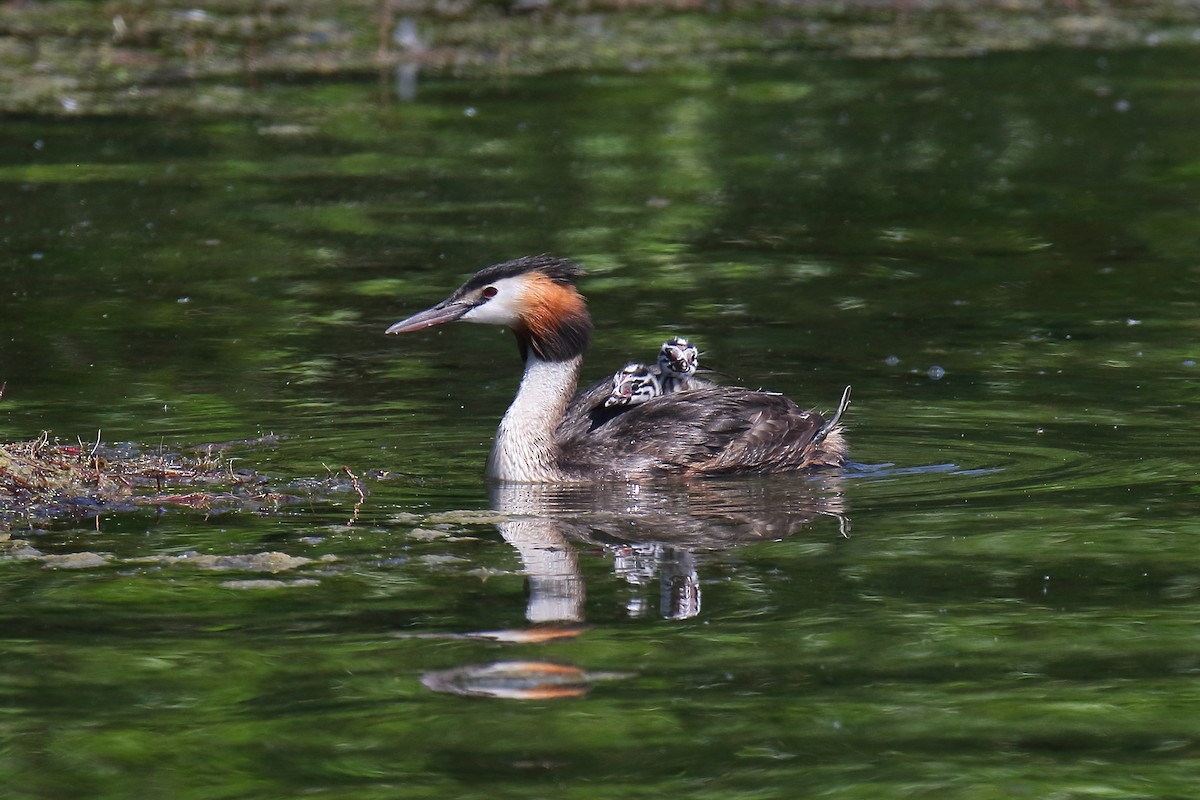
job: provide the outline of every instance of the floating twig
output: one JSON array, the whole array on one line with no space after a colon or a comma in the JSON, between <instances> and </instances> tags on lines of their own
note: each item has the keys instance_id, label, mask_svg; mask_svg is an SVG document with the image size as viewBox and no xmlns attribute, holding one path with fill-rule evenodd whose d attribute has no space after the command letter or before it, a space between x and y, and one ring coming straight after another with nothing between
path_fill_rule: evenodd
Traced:
<instances>
[{"instance_id":1,"label":"floating twig","mask_svg":"<svg viewBox=\"0 0 1200 800\"><path fill-rule=\"evenodd\" d=\"M359 511L366 498L366 494L358 477L348 466L343 465L342 470L350 478L352 487L358 496L358 501L355 503L351 519L347 524L352 524L357 521L359 515Z\"/></svg>"},{"instance_id":2,"label":"floating twig","mask_svg":"<svg viewBox=\"0 0 1200 800\"><path fill-rule=\"evenodd\" d=\"M364 490L358 477L352 472L348 466L343 466L342 469L351 479L352 485L359 498L359 503L365 502L366 495Z\"/></svg>"}]
</instances>

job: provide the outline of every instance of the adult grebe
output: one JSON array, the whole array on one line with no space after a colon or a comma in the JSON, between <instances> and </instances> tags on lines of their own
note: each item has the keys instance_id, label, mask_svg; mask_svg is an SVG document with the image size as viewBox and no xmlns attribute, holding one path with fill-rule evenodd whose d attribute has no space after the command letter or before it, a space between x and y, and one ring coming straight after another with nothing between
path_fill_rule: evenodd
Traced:
<instances>
[{"instance_id":1,"label":"adult grebe","mask_svg":"<svg viewBox=\"0 0 1200 800\"><path fill-rule=\"evenodd\" d=\"M389 326L387 333L411 332L458 320L507 326L514 331L526 369L516 395L498 428L485 473L492 480L535 483L577 481L632 480L651 477L780 473L835 467L845 464L846 448L839 421L849 397L848 387L837 413L828 421L815 412L805 411L781 395L722 386L692 389L659 396L637 405L604 407L613 385L607 377L572 398L593 324L573 281L585 273L567 259L534 255L484 268L438 305Z\"/></svg>"}]
</instances>

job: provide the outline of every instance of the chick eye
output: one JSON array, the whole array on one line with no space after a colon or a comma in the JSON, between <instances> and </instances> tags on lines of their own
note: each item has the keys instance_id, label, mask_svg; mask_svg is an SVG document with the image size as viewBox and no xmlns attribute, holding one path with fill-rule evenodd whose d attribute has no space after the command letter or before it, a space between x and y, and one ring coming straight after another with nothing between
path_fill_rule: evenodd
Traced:
<instances>
[{"instance_id":1,"label":"chick eye","mask_svg":"<svg viewBox=\"0 0 1200 800\"><path fill-rule=\"evenodd\" d=\"M494 286L488 286L483 289L481 293L482 297L486 299L490 299L494 297L498 293L498 289Z\"/></svg>"}]
</instances>

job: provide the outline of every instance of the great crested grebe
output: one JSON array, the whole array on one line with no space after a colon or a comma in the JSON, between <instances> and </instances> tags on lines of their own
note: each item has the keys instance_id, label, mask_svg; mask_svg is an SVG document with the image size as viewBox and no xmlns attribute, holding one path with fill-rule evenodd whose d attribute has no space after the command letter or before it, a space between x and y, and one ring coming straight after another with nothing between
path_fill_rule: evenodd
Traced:
<instances>
[{"instance_id":1,"label":"great crested grebe","mask_svg":"<svg viewBox=\"0 0 1200 800\"><path fill-rule=\"evenodd\" d=\"M515 333L525 368L516 396L499 425L487 465L487 478L500 481L536 483L578 481L631 480L656 477L783 473L837 467L846 463L846 446L839 421L849 398L849 386L835 415L828 420L780 395L725 386L692 389L654 397L641 404L605 408L603 401L611 392L611 379L601 380L572 398L593 324L584 300L573 284L584 270L566 259L534 255L495 265L478 272L443 302L390 326L386 333L405 333L459 320L507 326Z\"/></svg>"},{"instance_id":2,"label":"great crested grebe","mask_svg":"<svg viewBox=\"0 0 1200 800\"><path fill-rule=\"evenodd\" d=\"M608 407L620 405L636 405L663 394L662 384L658 376L647 365L632 361L613 376L611 393L604 401L604 406Z\"/></svg>"}]
</instances>

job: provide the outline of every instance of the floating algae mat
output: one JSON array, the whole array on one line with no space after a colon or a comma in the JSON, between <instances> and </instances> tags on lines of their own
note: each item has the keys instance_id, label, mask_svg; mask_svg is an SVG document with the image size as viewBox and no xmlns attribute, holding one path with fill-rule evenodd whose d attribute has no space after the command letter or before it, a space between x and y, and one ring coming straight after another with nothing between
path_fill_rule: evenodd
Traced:
<instances>
[{"instance_id":1,"label":"floating algae mat","mask_svg":"<svg viewBox=\"0 0 1200 800\"><path fill-rule=\"evenodd\" d=\"M156 506L196 508L208 511L259 510L301 499L272 489L266 477L250 470L232 468L232 462L220 455L229 445L211 445L195 449L196 455L164 452L146 453L133 446L106 446L97 439L96 444L54 442L44 433L37 439L0 445L0 528L20 519L29 523L63 517L85 517L112 511L132 510Z\"/></svg>"}]
</instances>

